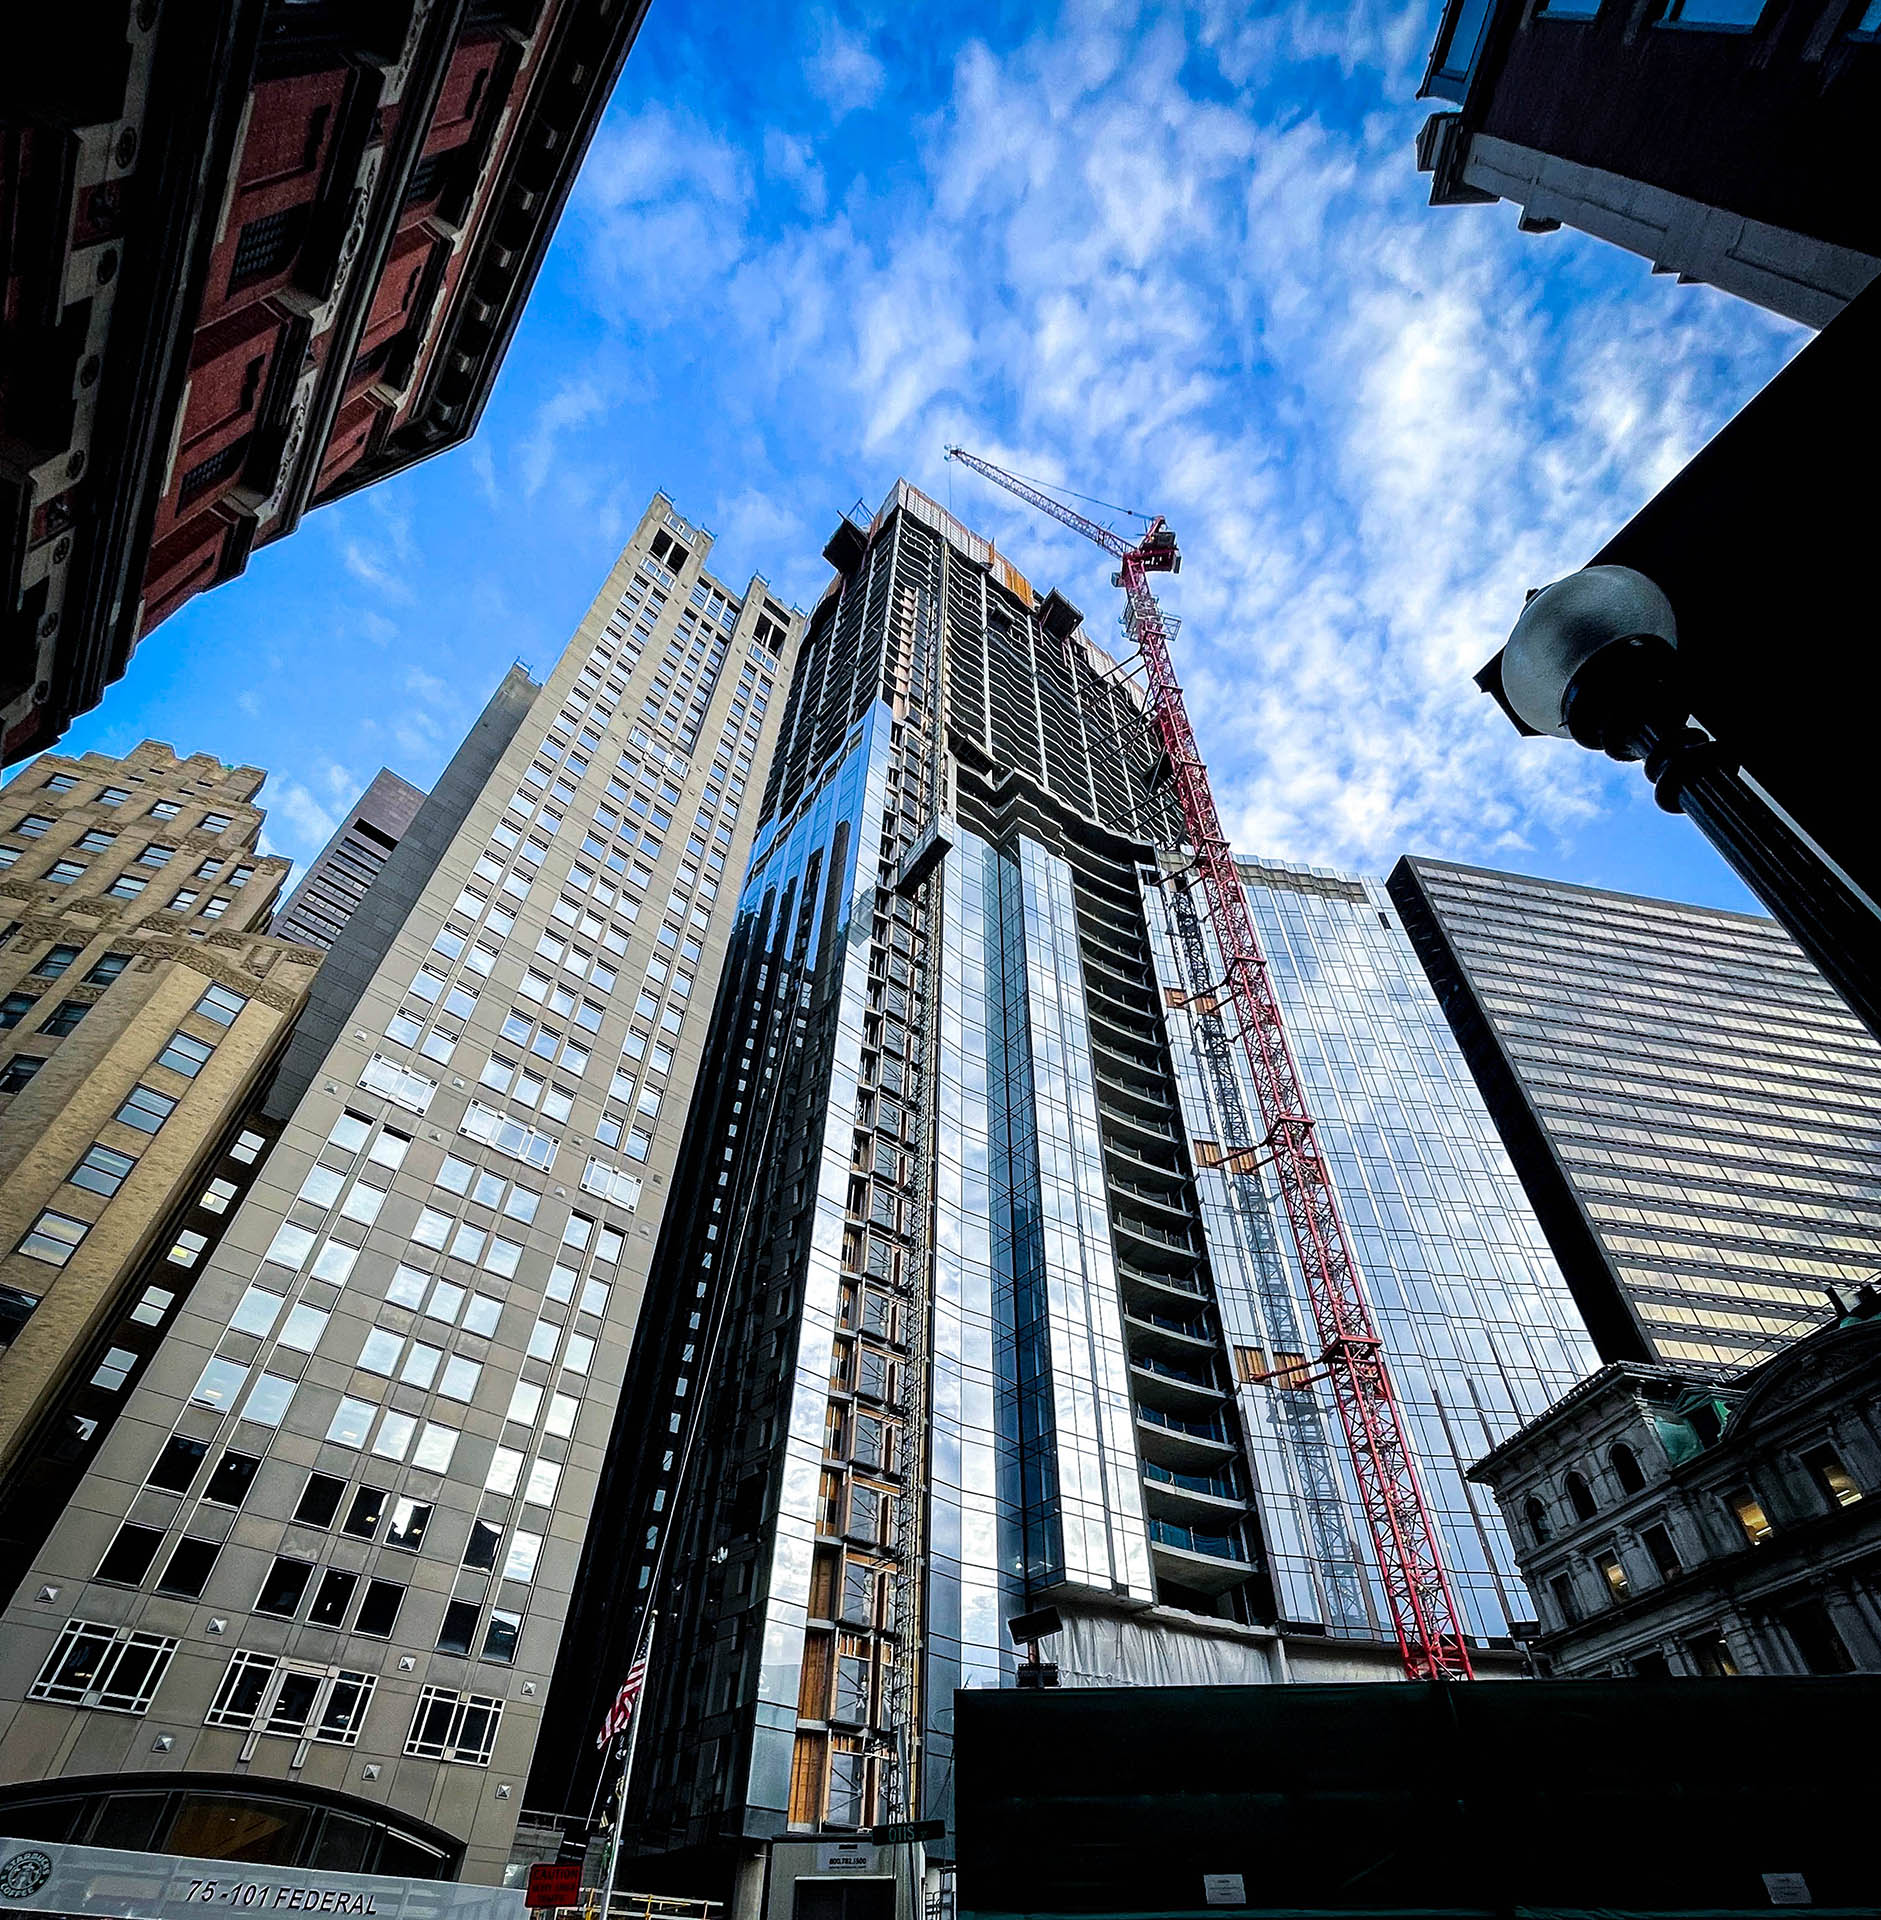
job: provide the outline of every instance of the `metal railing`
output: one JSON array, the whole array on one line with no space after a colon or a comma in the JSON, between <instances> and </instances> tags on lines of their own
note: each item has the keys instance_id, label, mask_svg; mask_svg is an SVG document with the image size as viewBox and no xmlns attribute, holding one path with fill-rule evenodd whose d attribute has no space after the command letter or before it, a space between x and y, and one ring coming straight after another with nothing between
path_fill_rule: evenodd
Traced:
<instances>
[{"instance_id":1,"label":"metal railing","mask_svg":"<svg viewBox=\"0 0 1881 1920\"><path fill-rule=\"evenodd\" d=\"M1150 1520L1149 1529L1152 1540L1161 1544L1241 1564L1247 1564L1238 1536L1206 1533L1158 1520Z\"/></svg>"}]
</instances>

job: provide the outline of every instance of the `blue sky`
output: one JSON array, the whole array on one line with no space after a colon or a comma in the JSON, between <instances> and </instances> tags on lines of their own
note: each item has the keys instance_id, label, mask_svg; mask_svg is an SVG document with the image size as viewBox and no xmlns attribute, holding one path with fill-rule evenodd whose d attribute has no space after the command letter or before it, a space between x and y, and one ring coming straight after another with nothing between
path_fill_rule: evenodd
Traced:
<instances>
[{"instance_id":1,"label":"blue sky","mask_svg":"<svg viewBox=\"0 0 1881 1920\"><path fill-rule=\"evenodd\" d=\"M428 784L511 660L549 668L654 488L717 534L714 569L740 586L754 570L807 607L824 582L819 550L841 511L907 475L996 539L1038 584L1064 587L1102 639L1116 612L1103 556L940 458L953 440L1024 471L1170 516L1187 556L1167 601L1184 620L1177 656L1229 830L1248 853L1379 871L1407 849L1733 906L1746 899L1687 823L1657 814L1639 774L1554 742L1521 742L1469 681L1518 613L1525 591L1579 565L1803 343L1801 330L1575 233L1520 236L1512 208L1431 209L1411 152L1435 4L868 7L655 0L474 443L331 509L159 629L67 747L122 751L147 735L268 767L271 845L304 860L381 763Z\"/></svg>"}]
</instances>

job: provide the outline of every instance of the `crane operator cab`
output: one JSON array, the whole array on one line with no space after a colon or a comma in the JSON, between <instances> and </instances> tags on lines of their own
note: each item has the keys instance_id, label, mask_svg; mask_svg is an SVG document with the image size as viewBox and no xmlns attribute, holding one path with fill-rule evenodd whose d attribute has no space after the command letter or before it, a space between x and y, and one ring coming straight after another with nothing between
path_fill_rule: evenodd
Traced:
<instances>
[{"instance_id":1,"label":"crane operator cab","mask_svg":"<svg viewBox=\"0 0 1881 1920\"><path fill-rule=\"evenodd\" d=\"M1146 571L1179 573L1181 564L1181 557L1174 532L1160 515L1150 522L1136 550Z\"/></svg>"}]
</instances>

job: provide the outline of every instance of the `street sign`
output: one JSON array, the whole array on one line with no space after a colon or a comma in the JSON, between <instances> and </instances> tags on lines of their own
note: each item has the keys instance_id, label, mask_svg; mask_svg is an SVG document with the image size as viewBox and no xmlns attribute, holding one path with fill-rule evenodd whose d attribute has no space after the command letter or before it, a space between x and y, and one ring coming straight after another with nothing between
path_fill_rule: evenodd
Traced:
<instances>
[{"instance_id":1,"label":"street sign","mask_svg":"<svg viewBox=\"0 0 1881 1920\"><path fill-rule=\"evenodd\" d=\"M579 1906L581 1902L582 1861L558 1860L540 1861L530 1865L525 1894L525 1906L529 1909L548 1909Z\"/></svg>"},{"instance_id":2,"label":"street sign","mask_svg":"<svg viewBox=\"0 0 1881 1920\"><path fill-rule=\"evenodd\" d=\"M1239 1873L1205 1873L1203 1877L1205 1902L1209 1905L1245 1906L1246 1902L1244 1876Z\"/></svg>"},{"instance_id":3,"label":"street sign","mask_svg":"<svg viewBox=\"0 0 1881 1920\"><path fill-rule=\"evenodd\" d=\"M891 1846L945 1838L946 1827L943 1819L878 1826L872 1829L871 1838L877 1845Z\"/></svg>"}]
</instances>

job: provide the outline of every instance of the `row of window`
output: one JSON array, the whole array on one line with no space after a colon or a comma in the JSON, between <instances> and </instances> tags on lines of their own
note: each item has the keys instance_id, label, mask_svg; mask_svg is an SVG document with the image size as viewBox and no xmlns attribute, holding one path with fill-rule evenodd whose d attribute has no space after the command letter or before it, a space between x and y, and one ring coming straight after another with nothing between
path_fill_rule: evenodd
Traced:
<instances>
[{"instance_id":1,"label":"row of window","mask_svg":"<svg viewBox=\"0 0 1881 1920\"><path fill-rule=\"evenodd\" d=\"M378 1678L368 1673L289 1660L248 1649L236 1650L205 1718L205 1724L248 1728L256 1732L345 1745L356 1744ZM74 1618L68 1620L30 1691L30 1698L136 1715L147 1714L178 1645L176 1638ZM404 1750L410 1755L479 1766L489 1765L504 1704L497 1698L427 1684L421 1689Z\"/></svg>"},{"instance_id":2,"label":"row of window","mask_svg":"<svg viewBox=\"0 0 1881 1920\"><path fill-rule=\"evenodd\" d=\"M66 857L54 861L38 878L50 884L62 886L75 884L90 870L87 862ZM105 890L107 898L136 899L148 888L148 879L127 870L117 876ZM201 889L181 889L165 903L166 909L181 912L193 910L201 898ZM220 918L233 903L232 896L216 895L201 905L200 918L211 919ZM0 869L13 866L19 857L17 850L0 846Z\"/></svg>"},{"instance_id":3,"label":"row of window","mask_svg":"<svg viewBox=\"0 0 1881 1920\"><path fill-rule=\"evenodd\" d=\"M67 1265L96 1223L50 1206L39 1214L16 1250L56 1268ZM83 1155L65 1182L109 1199L114 1196L135 1167L135 1157L98 1140ZM154 1135L180 1103L180 1098L140 1082L132 1088L113 1119L140 1132ZM195 1079L213 1055L214 1044L178 1028L153 1063L187 1079ZM223 1028L231 1026L247 1003L246 997L211 983L190 1011ZM30 1082L45 1060L16 1054L0 1072L0 1091L14 1091ZM190 1266L204 1241L198 1234L196 1248L176 1263Z\"/></svg>"},{"instance_id":4,"label":"row of window","mask_svg":"<svg viewBox=\"0 0 1881 1920\"><path fill-rule=\"evenodd\" d=\"M84 801L70 804L91 804L115 808L121 807L133 797L132 788L108 784ZM55 772L44 781L39 790L50 793L72 793L82 784L78 776ZM218 810L206 810L195 826L199 830L220 834L232 824L232 815ZM147 811L147 818L167 822L179 817L186 803L158 799Z\"/></svg>"}]
</instances>

